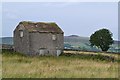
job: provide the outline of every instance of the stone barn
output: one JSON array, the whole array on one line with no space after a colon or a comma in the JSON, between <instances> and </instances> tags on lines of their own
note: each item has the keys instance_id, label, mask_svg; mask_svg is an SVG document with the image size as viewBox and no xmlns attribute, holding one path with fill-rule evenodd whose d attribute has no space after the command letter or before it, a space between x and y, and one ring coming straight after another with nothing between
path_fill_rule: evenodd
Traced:
<instances>
[{"instance_id":1,"label":"stone barn","mask_svg":"<svg viewBox=\"0 0 120 80\"><path fill-rule=\"evenodd\" d=\"M24 21L20 22L17 26L14 31L14 50L18 52L23 53L27 55L49 55L58 56L63 52L64 46L64 33L56 23L52 23L36 22L35 22Z\"/></svg>"}]
</instances>

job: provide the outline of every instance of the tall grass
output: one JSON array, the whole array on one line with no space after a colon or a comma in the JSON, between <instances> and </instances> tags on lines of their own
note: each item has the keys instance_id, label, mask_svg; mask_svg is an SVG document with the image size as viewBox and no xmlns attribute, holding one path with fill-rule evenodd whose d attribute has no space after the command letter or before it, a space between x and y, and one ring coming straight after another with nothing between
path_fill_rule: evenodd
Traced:
<instances>
[{"instance_id":1,"label":"tall grass","mask_svg":"<svg viewBox=\"0 0 120 80\"><path fill-rule=\"evenodd\" d=\"M3 71L2 77L5 78L117 78L118 76L118 62L115 58L113 62L111 59L105 59L103 60L100 58L99 57L95 58L96 57L97 56L90 56L90 55L86 57L86 55L73 55L69 53L69 54L66 52L60 56L59 57L47 56L40 56L32 57L21 55L21 54L10 51L3 51L2 54L2 73ZM90 57L95 57L93 58Z\"/></svg>"}]
</instances>

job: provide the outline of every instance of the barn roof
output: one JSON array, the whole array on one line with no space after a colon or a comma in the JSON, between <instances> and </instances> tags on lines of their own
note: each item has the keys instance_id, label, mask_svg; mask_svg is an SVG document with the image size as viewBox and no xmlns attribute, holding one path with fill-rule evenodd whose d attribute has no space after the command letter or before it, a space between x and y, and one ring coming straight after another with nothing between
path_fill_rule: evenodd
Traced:
<instances>
[{"instance_id":1,"label":"barn roof","mask_svg":"<svg viewBox=\"0 0 120 80\"><path fill-rule=\"evenodd\" d=\"M25 28L26 29L30 32L39 32L52 33L63 33L63 32L57 24L53 22L49 23L41 22L33 22L27 21L23 21L19 23L19 25L22 24Z\"/></svg>"}]
</instances>

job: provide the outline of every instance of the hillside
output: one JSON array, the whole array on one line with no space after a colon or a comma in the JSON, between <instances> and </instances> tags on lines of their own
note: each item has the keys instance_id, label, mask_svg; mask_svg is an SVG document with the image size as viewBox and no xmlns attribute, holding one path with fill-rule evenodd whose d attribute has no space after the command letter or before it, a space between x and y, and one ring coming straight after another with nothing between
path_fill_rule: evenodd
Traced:
<instances>
[{"instance_id":1,"label":"hillside","mask_svg":"<svg viewBox=\"0 0 120 80\"><path fill-rule=\"evenodd\" d=\"M71 35L69 36L64 36L64 49L68 49L79 50L92 51L100 51L100 49L95 48L97 47L92 47L90 46L89 37L81 37L77 35ZM4 38L0 38L0 44L6 44L13 45L13 37L2 37ZM120 43L120 41L114 41L114 43L109 50L109 52L120 52L120 45L118 47L118 43L119 45Z\"/></svg>"},{"instance_id":2,"label":"hillside","mask_svg":"<svg viewBox=\"0 0 120 80\"><path fill-rule=\"evenodd\" d=\"M92 47L90 46L89 37L79 37L81 36L77 37L73 36L75 37L67 36L65 36L64 39L64 48L67 49L79 50L92 51L100 51L102 50L95 48L97 47ZM120 41L114 41L114 42L113 46L112 44L109 50L107 51L112 52L120 52L120 45L117 44L120 44Z\"/></svg>"},{"instance_id":3,"label":"hillside","mask_svg":"<svg viewBox=\"0 0 120 80\"><path fill-rule=\"evenodd\" d=\"M69 35L71 36L67 36L70 37L80 37L77 35Z\"/></svg>"},{"instance_id":4,"label":"hillside","mask_svg":"<svg viewBox=\"0 0 120 80\"><path fill-rule=\"evenodd\" d=\"M6 44L13 45L13 37L2 37L4 38L0 38L0 44Z\"/></svg>"}]
</instances>

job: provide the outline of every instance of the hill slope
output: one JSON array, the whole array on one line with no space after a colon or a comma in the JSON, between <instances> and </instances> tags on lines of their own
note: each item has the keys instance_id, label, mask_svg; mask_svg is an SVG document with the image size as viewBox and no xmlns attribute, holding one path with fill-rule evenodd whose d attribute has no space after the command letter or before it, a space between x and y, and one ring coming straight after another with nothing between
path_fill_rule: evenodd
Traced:
<instances>
[{"instance_id":1,"label":"hill slope","mask_svg":"<svg viewBox=\"0 0 120 80\"><path fill-rule=\"evenodd\" d=\"M13 45L13 37L2 37L4 38L0 38L0 44L6 44Z\"/></svg>"},{"instance_id":2,"label":"hill slope","mask_svg":"<svg viewBox=\"0 0 120 80\"><path fill-rule=\"evenodd\" d=\"M92 51L101 51L95 47L92 47L90 46L89 37L82 37L74 35L70 36L64 36L64 48L67 49L81 50ZM0 44L6 44L13 45L13 37L2 37L4 38L0 38ZM120 45L118 47L118 43L119 45L120 43L120 41L114 41L114 43L109 50L109 52L120 52Z\"/></svg>"}]
</instances>

